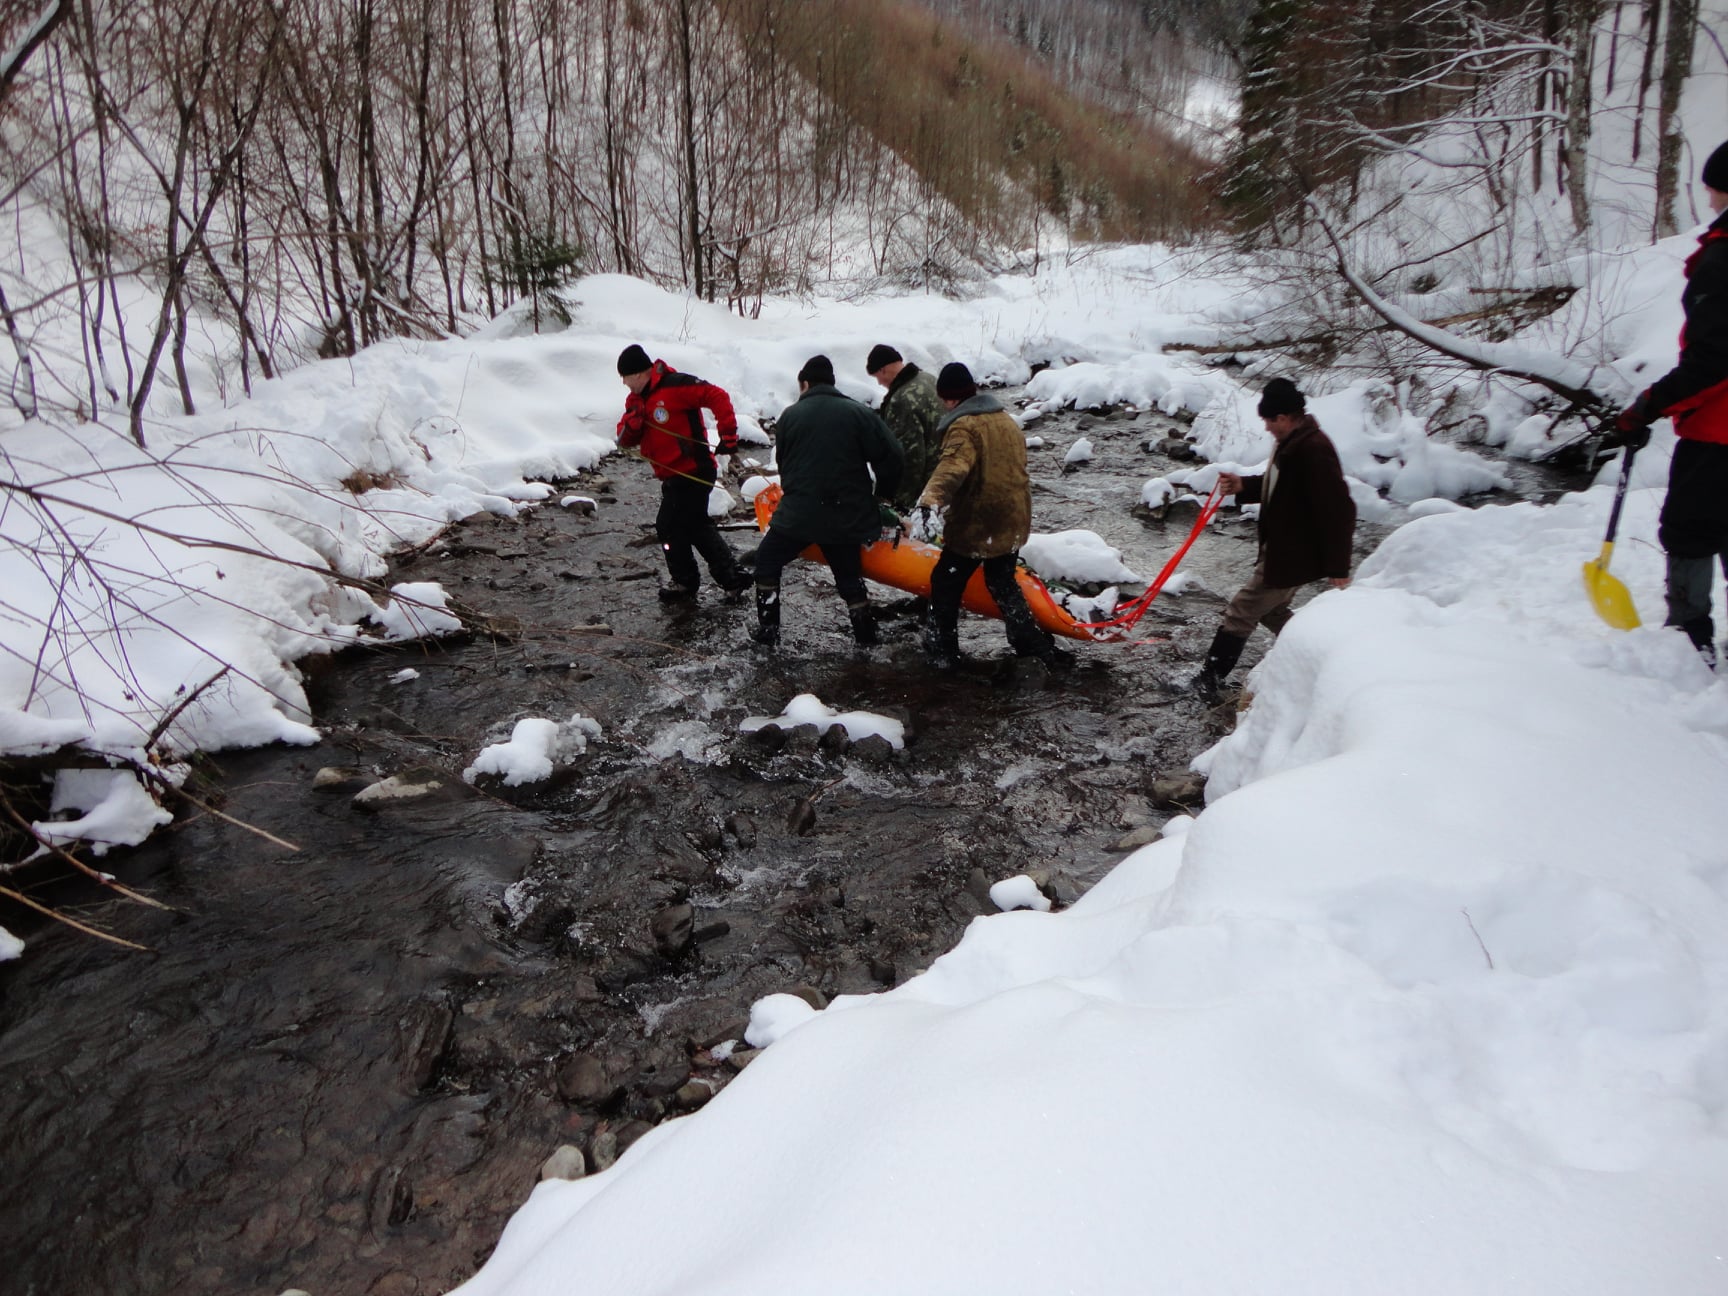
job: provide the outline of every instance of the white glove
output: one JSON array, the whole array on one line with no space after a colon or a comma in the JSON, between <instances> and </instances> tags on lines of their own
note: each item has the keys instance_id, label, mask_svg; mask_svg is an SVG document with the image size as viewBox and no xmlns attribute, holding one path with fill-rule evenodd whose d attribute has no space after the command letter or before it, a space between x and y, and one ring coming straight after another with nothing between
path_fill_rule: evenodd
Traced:
<instances>
[{"instance_id":1,"label":"white glove","mask_svg":"<svg viewBox=\"0 0 1728 1296\"><path fill-rule=\"evenodd\" d=\"M908 520L910 536L914 539L927 542L936 542L942 534L942 516L939 510L921 504L914 509Z\"/></svg>"}]
</instances>

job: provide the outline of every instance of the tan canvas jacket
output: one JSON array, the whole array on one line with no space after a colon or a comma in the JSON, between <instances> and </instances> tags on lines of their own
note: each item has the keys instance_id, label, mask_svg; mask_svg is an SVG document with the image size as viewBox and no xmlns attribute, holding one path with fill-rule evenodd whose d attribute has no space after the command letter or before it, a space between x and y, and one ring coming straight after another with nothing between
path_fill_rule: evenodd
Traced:
<instances>
[{"instance_id":1,"label":"tan canvas jacket","mask_svg":"<svg viewBox=\"0 0 1728 1296\"><path fill-rule=\"evenodd\" d=\"M1026 466L1025 439L1019 426L994 397L981 393L968 399L949 413L939 459L918 503L947 509L942 546L967 557L990 558L1020 550L1030 534L1031 490Z\"/></svg>"}]
</instances>

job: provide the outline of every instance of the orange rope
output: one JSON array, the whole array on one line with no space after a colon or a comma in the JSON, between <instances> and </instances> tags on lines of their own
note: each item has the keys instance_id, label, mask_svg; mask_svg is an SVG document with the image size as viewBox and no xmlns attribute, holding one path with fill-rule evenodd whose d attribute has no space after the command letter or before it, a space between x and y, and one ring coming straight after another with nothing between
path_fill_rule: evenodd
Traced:
<instances>
[{"instance_id":1,"label":"orange rope","mask_svg":"<svg viewBox=\"0 0 1728 1296\"><path fill-rule=\"evenodd\" d=\"M1105 620L1078 624L1100 642L1116 642L1124 639L1127 633L1144 615L1209 522L1221 507L1223 495L1216 485L1205 501L1189 534L1143 593Z\"/></svg>"}]
</instances>

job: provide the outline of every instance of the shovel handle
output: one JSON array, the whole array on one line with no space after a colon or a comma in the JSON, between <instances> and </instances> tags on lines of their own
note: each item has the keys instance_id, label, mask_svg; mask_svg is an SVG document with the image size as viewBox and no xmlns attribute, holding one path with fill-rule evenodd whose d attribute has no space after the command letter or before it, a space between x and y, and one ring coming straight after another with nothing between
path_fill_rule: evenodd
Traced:
<instances>
[{"instance_id":1,"label":"shovel handle","mask_svg":"<svg viewBox=\"0 0 1728 1296\"><path fill-rule=\"evenodd\" d=\"M1611 546L1616 536L1623 504L1628 489L1633 461L1637 450L1630 446L1625 449L1617 487L1608 522L1605 537L1605 545Z\"/></svg>"}]
</instances>

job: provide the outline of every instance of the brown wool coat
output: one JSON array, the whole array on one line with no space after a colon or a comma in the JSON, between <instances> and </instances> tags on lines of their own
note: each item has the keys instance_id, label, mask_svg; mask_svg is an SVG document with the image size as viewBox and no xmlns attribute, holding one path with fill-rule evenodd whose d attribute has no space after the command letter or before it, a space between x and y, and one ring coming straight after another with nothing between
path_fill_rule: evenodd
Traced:
<instances>
[{"instance_id":1,"label":"brown wool coat","mask_svg":"<svg viewBox=\"0 0 1728 1296\"><path fill-rule=\"evenodd\" d=\"M1020 550L1030 534L1031 490L1026 464L1025 439L1020 427L995 398L981 393L967 400L950 412L937 464L919 499L919 504L946 508L943 548L971 558L993 558Z\"/></svg>"},{"instance_id":2,"label":"brown wool coat","mask_svg":"<svg viewBox=\"0 0 1728 1296\"><path fill-rule=\"evenodd\" d=\"M1275 446L1266 475L1245 477L1239 503L1262 503L1258 526L1265 585L1279 589L1296 587L1322 578L1348 578L1356 513L1334 446L1312 417L1306 417L1300 425Z\"/></svg>"}]
</instances>

